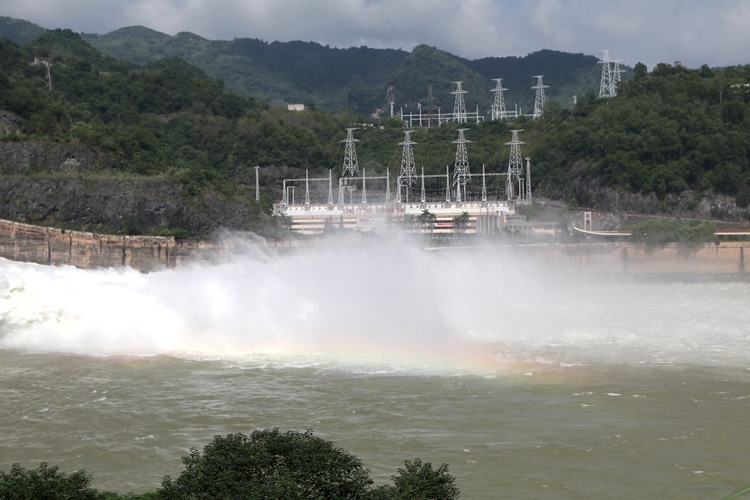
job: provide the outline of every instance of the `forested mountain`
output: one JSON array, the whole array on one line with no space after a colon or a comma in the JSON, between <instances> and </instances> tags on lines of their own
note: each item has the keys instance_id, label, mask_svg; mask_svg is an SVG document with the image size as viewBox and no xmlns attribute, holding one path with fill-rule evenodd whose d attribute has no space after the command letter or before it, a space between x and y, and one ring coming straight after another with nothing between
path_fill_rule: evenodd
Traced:
<instances>
[{"instance_id":1,"label":"forested mountain","mask_svg":"<svg viewBox=\"0 0 750 500\"><path fill-rule=\"evenodd\" d=\"M19 44L22 44L41 34L46 29L28 21L12 18L5 16L0 16L0 37L9 39Z\"/></svg>"},{"instance_id":2,"label":"forested mountain","mask_svg":"<svg viewBox=\"0 0 750 500\"><path fill-rule=\"evenodd\" d=\"M544 75L548 97L567 107L572 104L573 96L598 88L597 58L590 56L545 50L522 57L493 57L470 61L422 44L411 51L362 47L338 49L311 42L266 42L258 39L242 38L229 41L210 40L185 32L170 36L142 26L120 28L104 35L82 34L82 38L102 52L118 59L142 65L164 58L178 57L204 70L208 76L222 80L227 88L245 97L253 97L279 108L291 103L313 104L324 110L339 112L350 109L368 116L379 111L382 116L389 114L389 88L395 100L396 111L429 107L428 96L431 86L435 105L448 113L453 109L452 82L463 81L468 109L487 114L493 98L494 78L503 78L507 104L529 110L534 106L533 75ZM28 22L0 16L0 35L21 44L44 30ZM626 72L622 77L627 80L631 74Z\"/></svg>"},{"instance_id":3,"label":"forested mountain","mask_svg":"<svg viewBox=\"0 0 750 500\"><path fill-rule=\"evenodd\" d=\"M164 57L179 57L203 69L209 76L223 80L232 91L280 106L290 102L311 103L328 111L342 111L348 108L368 115L388 108L387 96L389 87L393 89L397 111L402 107L415 109L419 103L425 107L430 85L437 105L450 113L453 107L452 82L463 81L467 93L467 107L486 113L491 105L493 78L505 78L508 100L528 109L533 107L532 75L548 75L549 96L567 107L572 101L572 96L596 88L598 80L590 74L597 71L597 59L591 56L550 51L541 51L525 57L487 58L471 62L431 47L419 46L410 52L401 50L361 48L338 49L307 42L268 42L246 38L229 41L211 41L189 33L179 33L173 37L142 27L128 27L103 35L83 35L84 39L102 51L120 59L142 64Z\"/></svg>"},{"instance_id":4,"label":"forested mountain","mask_svg":"<svg viewBox=\"0 0 750 500\"><path fill-rule=\"evenodd\" d=\"M0 194L0 218L102 231L205 234L217 226L252 229L267 223L270 204L280 198L281 178L302 177L306 169L318 177L341 173L345 128L355 126L359 163L371 176L399 170L403 124L396 118L366 124L362 115L348 111L336 115L313 108L297 113L234 93L204 71L176 57L164 57L140 66L105 55L70 30L46 31L21 46L7 39L0 40ZM510 128L522 128L523 155L532 157L532 184L536 194L584 206L610 209L606 193L619 193L620 210L670 211L684 199L697 200L680 206L683 211L696 209L701 196L731 195L743 209L750 203L750 66L713 70L705 66L696 70L661 63L650 74L642 64L636 67L634 78L624 83L618 97L600 100L593 91L579 97L577 106L567 109L550 100L541 119L464 124L472 172L484 165L495 172L507 169ZM421 100L420 90L430 79L420 80L428 69L441 65L449 77L464 76L465 88L479 87L484 78L466 78L468 64L432 47L418 46L391 75L404 102ZM454 160L457 123L413 132L415 159L427 174L442 174ZM627 195L652 196L656 203L646 208L626 203ZM254 201L254 166L261 166L262 203ZM50 61L51 91L45 65L31 65L35 57ZM486 59L483 71L492 72L495 61ZM713 215L732 216L723 205ZM545 52L537 57L556 56Z\"/></svg>"}]
</instances>

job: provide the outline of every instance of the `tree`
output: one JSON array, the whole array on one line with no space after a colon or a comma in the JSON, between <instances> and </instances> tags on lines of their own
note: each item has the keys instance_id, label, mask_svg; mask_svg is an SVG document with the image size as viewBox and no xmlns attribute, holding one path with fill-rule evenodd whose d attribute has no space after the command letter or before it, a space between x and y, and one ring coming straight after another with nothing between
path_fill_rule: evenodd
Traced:
<instances>
[{"instance_id":1,"label":"tree","mask_svg":"<svg viewBox=\"0 0 750 500\"><path fill-rule=\"evenodd\" d=\"M468 224L470 218L468 212L463 211L460 215L453 217L453 221L454 227L457 233L462 234L465 230Z\"/></svg>"},{"instance_id":2,"label":"tree","mask_svg":"<svg viewBox=\"0 0 750 500\"><path fill-rule=\"evenodd\" d=\"M166 477L163 482L160 497L166 499L265 499L272 498L295 499L363 499L367 497L372 482L359 459L329 442L313 435L311 431L303 433L292 431L283 433L276 429L255 431L249 437L242 434L216 436L212 442L204 447L203 453L193 448L189 456L182 458L186 468L176 480Z\"/></svg>"},{"instance_id":3,"label":"tree","mask_svg":"<svg viewBox=\"0 0 750 500\"><path fill-rule=\"evenodd\" d=\"M422 213L418 216L418 220L424 228L428 228L432 229L433 224L436 219L436 215L432 213L427 209L423 209Z\"/></svg>"},{"instance_id":4,"label":"tree","mask_svg":"<svg viewBox=\"0 0 750 500\"><path fill-rule=\"evenodd\" d=\"M635 79L640 79L646 76L647 76L648 70L646 65L640 62L639 62L635 65L634 70L634 75Z\"/></svg>"},{"instance_id":5,"label":"tree","mask_svg":"<svg viewBox=\"0 0 750 500\"><path fill-rule=\"evenodd\" d=\"M410 500L414 499L427 500L454 500L459 498L459 489L455 484L455 478L449 473L447 463L434 470L430 462L423 463L419 458L412 461L406 460L404 468L398 469L398 475L392 477L394 486L382 486L372 491L371 500Z\"/></svg>"},{"instance_id":6,"label":"tree","mask_svg":"<svg viewBox=\"0 0 750 500\"><path fill-rule=\"evenodd\" d=\"M96 490L90 487L91 477L83 471L78 471L71 474L59 472L57 466L49 467L46 462L42 462L37 470L26 470L18 464L13 464L9 473L0 471L0 499L7 500L94 500L101 498Z\"/></svg>"}]
</instances>

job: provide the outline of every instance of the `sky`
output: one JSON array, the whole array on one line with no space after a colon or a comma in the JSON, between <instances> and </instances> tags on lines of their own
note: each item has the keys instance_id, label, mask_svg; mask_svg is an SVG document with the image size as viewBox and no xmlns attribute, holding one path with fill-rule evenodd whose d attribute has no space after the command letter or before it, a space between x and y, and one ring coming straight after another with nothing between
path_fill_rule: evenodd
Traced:
<instances>
[{"instance_id":1,"label":"sky","mask_svg":"<svg viewBox=\"0 0 750 500\"><path fill-rule=\"evenodd\" d=\"M69 28L76 32L104 34L122 27L140 25L171 35L186 30L209 39L257 38L267 41L310 41L341 48L360 46L409 50L419 44L426 44L468 59L487 57L522 56L543 49L601 56L600 50L608 49L610 58L630 67L641 61L651 70L659 61L671 64L678 60L687 67L741 65L750 63L750 0L2 0L0 14L33 22L45 28Z\"/></svg>"}]
</instances>

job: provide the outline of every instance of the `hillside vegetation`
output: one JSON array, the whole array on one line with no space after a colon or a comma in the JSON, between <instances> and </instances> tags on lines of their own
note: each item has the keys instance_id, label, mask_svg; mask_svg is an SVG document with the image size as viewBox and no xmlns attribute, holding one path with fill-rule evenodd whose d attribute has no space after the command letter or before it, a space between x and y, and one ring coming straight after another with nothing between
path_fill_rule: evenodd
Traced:
<instances>
[{"instance_id":1,"label":"hillside vegetation","mask_svg":"<svg viewBox=\"0 0 750 500\"><path fill-rule=\"evenodd\" d=\"M595 88L598 84L596 57L545 50L522 57L493 57L470 61L425 45L416 46L411 51L362 47L340 49L309 42L266 42L258 39L242 38L229 41L211 41L190 33L181 33L171 36L140 26L119 29L104 35L83 35L84 39L106 54L141 65L166 57L178 57L204 70L209 76L223 80L228 88L244 96L252 97L275 106L283 106L287 103L311 103L324 110L339 112L350 109L367 115L388 110L388 88L392 89L396 108L416 109L418 105L426 106L430 85L437 105L450 112L453 105L452 82L463 81L467 94L467 105L471 110L478 106L484 114L491 106L493 78L504 78L508 101L529 109L533 106L532 75L546 75L550 96L567 105L572 104L572 96ZM631 77L628 71L623 78Z\"/></svg>"},{"instance_id":2,"label":"hillside vegetation","mask_svg":"<svg viewBox=\"0 0 750 500\"><path fill-rule=\"evenodd\" d=\"M360 167L370 175L398 174L404 126L396 117L368 123L368 118L351 110L335 114L312 107L297 113L228 90L223 82L179 58L165 57L141 66L105 55L70 30L46 31L21 46L7 39L0 40L0 110L6 111L0 148L0 188L4 197L0 217L100 231L155 233L186 230L189 235L204 234L218 226L255 230L270 223L270 204L281 197L281 178L303 177L306 168L312 177L327 177L330 168L336 178L341 173L345 128L354 126ZM592 91L579 97L577 106L567 109L551 98L541 119L465 124L471 172L506 170L512 128L522 129L523 155L532 158L532 185L536 194L575 205L609 209L618 202L621 209L670 212L678 201L683 212L697 210L703 196L726 195L744 209L750 202L750 116L748 112L750 67L688 69L662 64L649 73L643 65L637 65L634 79L625 82L617 98L599 99ZM429 174L443 174L455 158L456 123L413 132L415 162ZM404 83L401 88L407 99L416 99L427 80L418 80L433 65L451 66L455 78L468 64L434 48L420 45L407 58L396 74ZM135 194L106 209L65 204L88 193L106 203L118 189ZM45 66L29 64L36 56L51 59L52 91L48 90ZM650 197L654 202L645 209L625 202L628 196ZM261 166L261 202L254 202L255 165ZM739 216L720 207L713 216ZM480 85L483 78L465 80L467 88ZM161 207L154 199L162 196L169 200ZM148 200L141 187L148 180ZM554 52L542 54L554 61Z\"/></svg>"}]
</instances>

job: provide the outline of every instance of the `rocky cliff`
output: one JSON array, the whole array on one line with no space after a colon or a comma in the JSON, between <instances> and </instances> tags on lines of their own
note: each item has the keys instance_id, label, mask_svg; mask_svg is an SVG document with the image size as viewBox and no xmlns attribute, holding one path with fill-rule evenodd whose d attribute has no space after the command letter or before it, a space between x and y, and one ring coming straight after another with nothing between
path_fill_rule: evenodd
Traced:
<instances>
[{"instance_id":1,"label":"rocky cliff","mask_svg":"<svg viewBox=\"0 0 750 500\"><path fill-rule=\"evenodd\" d=\"M0 145L0 218L33 224L106 233L148 234L180 229L192 235L207 235L219 228L236 229L247 229L258 215L258 209L246 198L231 199L209 190L191 194L183 183L163 177L139 177L118 172L116 163L113 159L76 144L64 144L40 142L8 142Z\"/></svg>"}]
</instances>

